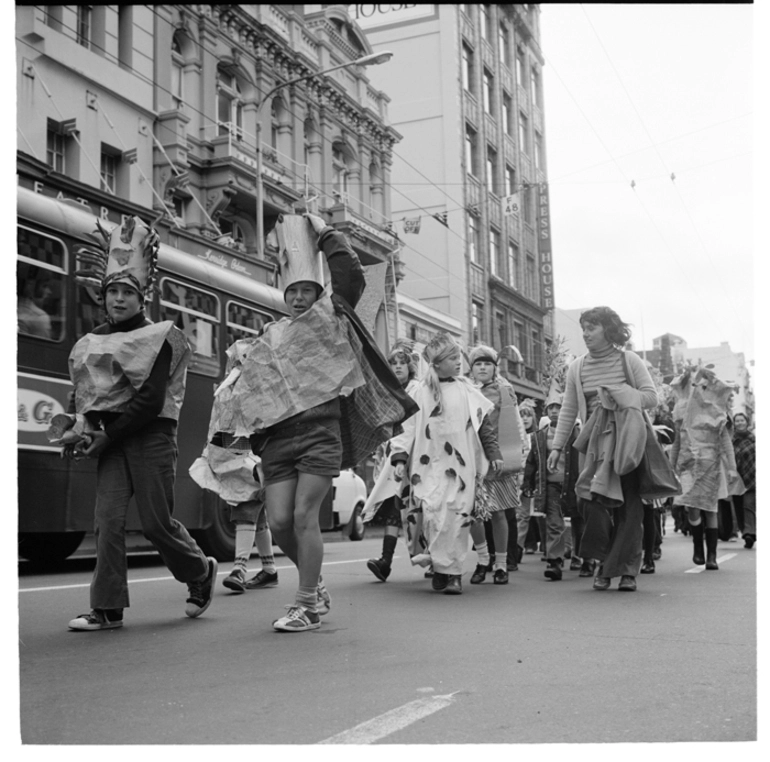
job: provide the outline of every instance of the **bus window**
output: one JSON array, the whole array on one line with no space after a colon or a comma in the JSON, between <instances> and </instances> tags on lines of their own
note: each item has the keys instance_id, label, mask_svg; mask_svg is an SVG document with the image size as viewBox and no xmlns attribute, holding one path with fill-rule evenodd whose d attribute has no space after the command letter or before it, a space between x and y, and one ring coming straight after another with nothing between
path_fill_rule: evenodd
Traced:
<instances>
[{"instance_id":1,"label":"bus window","mask_svg":"<svg viewBox=\"0 0 770 762\"><path fill-rule=\"evenodd\" d=\"M227 346L231 346L236 340L252 337L258 335L263 326L273 321L272 316L236 302L231 301L227 302L227 320L226 324Z\"/></svg>"},{"instance_id":2,"label":"bus window","mask_svg":"<svg viewBox=\"0 0 770 762\"><path fill-rule=\"evenodd\" d=\"M18 230L17 294L17 323L18 333L58 342L62 341L64 337L66 258L66 248L60 240L19 225Z\"/></svg>"},{"instance_id":3,"label":"bus window","mask_svg":"<svg viewBox=\"0 0 770 762\"><path fill-rule=\"evenodd\" d=\"M165 278L161 280L160 297L160 320L170 320L185 333L193 353L189 367L191 371L214 377L220 376L219 340L218 336L220 319L219 300L216 295L169 278Z\"/></svg>"}]
</instances>

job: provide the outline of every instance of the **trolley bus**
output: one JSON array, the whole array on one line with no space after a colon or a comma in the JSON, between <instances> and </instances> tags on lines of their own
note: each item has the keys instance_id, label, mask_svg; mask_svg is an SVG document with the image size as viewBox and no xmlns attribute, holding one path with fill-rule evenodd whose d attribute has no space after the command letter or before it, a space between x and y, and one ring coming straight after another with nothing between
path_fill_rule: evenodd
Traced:
<instances>
[{"instance_id":1,"label":"trolley bus","mask_svg":"<svg viewBox=\"0 0 770 762\"><path fill-rule=\"evenodd\" d=\"M61 561L76 550L86 533L92 531L96 476L94 460L74 462L60 458L60 449L47 442L46 434L51 416L67 410L70 387L67 358L76 340L104 319L94 291L74 281L75 256L80 247L94 247L95 215L81 205L61 201L19 186L17 284L18 302L18 524L20 556L33 561ZM234 534L226 505L211 493L198 488L187 471L205 445L214 389L224 375L226 348L237 339L258 333L264 324L287 314L281 292L247 275L250 263L234 254L194 255L161 243L154 301L148 307L148 315L153 321L171 320L186 334L193 350L178 431L179 452L174 516L188 528L206 553L225 561L233 558ZM133 503L125 526L128 531L141 529Z\"/></svg>"}]
</instances>

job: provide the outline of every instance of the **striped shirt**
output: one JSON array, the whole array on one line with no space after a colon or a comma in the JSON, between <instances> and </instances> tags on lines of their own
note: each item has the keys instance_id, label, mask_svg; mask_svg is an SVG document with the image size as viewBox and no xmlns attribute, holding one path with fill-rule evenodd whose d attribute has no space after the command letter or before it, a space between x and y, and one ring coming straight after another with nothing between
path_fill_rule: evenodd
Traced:
<instances>
[{"instance_id":1,"label":"striped shirt","mask_svg":"<svg viewBox=\"0 0 770 762\"><path fill-rule=\"evenodd\" d=\"M554 439L554 448L561 449L565 446L579 412L580 402L578 396L577 381L581 386L587 410L584 425L599 403L598 390L599 386L609 386L627 383L624 368L624 353L612 345L602 352L584 355L579 379L576 378L575 365L579 360L574 361L568 372L563 404L561 409ZM653 382L642 360L630 351L627 357L633 387L640 391L642 399L642 407L649 410L657 405L657 393Z\"/></svg>"}]
</instances>

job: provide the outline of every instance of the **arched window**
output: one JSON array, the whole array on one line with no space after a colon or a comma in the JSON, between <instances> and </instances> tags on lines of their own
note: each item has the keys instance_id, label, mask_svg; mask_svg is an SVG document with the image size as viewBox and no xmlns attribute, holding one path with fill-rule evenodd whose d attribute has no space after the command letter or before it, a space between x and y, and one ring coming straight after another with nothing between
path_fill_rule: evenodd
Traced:
<instances>
[{"instance_id":1,"label":"arched window","mask_svg":"<svg viewBox=\"0 0 770 762\"><path fill-rule=\"evenodd\" d=\"M349 171L348 160L348 156L344 144L338 142L333 144L332 153L332 162L333 168L332 187L333 195L340 199L347 199L348 187L348 175Z\"/></svg>"},{"instance_id":2,"label":"arched window","mask_svg":"<svg viewBox=\"0 0 770 762\"><path fill-rule=\"evenodd\" d=\"M218 73L217 84L217 99L218 135L225 135L229 134L240 140L243 136L243 105L241 89L235 77L231 74L220 69Z\"/></svg>"}]
</instances>

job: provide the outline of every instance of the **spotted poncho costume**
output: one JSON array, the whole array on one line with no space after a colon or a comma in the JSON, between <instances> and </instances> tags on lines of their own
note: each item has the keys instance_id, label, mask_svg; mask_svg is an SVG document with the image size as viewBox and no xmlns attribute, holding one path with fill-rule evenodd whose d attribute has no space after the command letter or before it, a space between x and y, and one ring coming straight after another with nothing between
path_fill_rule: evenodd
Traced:
<instances>
[{"instance_id":1,"label":"spotted poncho costume","mask_svg":"<svg viewBox=\"0 0 770 762\"><path fill-rule=\"evenodd\" d=\"M458 377L440 382L441 406L437 405L433 392L427 383L421 383L413 394L421 410L403 423L403 432L391 440L391 463L408 460L408 479L411 490L405 525L413 539L415 527L421 524L427 551L435 572L454 575L462 574L464 560L469 548L469 536L477 477L486 474L488 463L480 432L485 417L494 405L466 379ZM484 436L486 447L493 459L499 459L495 431L491 427Z\"/></svg>"}]
</instances>

